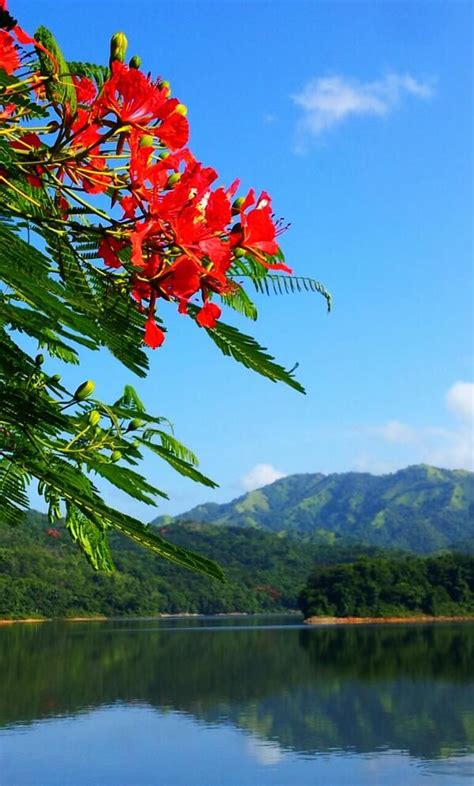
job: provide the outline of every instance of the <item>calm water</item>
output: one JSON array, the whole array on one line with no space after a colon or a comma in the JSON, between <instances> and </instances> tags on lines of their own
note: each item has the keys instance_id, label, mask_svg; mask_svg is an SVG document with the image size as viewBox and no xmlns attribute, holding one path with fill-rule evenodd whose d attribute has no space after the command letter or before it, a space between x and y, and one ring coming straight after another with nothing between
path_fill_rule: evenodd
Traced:
<instances>
[{"instance_id":1,"label":"calm water","mask_svg":"<svg viewBox=\"0 0 474 786\"><path fill-rule=\"evenodd\" d=\"M466 786L474 782L474 625L308 628L287 619L251 618L202 620L71 623L16 626L0 629L0 786L317 786Z\"/></svg>"}]
</instances>

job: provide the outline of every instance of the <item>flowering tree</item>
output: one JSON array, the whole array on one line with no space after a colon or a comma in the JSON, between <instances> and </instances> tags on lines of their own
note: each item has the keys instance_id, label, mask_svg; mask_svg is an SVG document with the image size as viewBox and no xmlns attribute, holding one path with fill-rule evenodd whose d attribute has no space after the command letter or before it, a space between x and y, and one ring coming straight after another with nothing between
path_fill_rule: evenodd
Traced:
<instances>
[{"instance_id":1,"label":"flowering tree","mask_svg":"<svg viewBox=\"0 0 474 786\"><path fill-rule=\"evenodd\" d=\"M180 313L194 321L224 353L266 377L303 391L299 382L250 337L220 321L222 304L256 320L256 308L243 284L267 294L309 290L321 293L330 305L329 293L315 280L292 276L276 239L284 228L274 217L267 193L238 195L239 182L217 187L217 172L199 162L187 146L189 134L186 106L171 94L169 83L143 74L137 55L125 65L126 39L122 32L112 36L109 66L66 61L51 33L41 26L32 37L21 28L0 0L0 278L5 287L0 293L0 511L2 520L13 524L27 507L27 486L34 478L48 506L51 523L61 520L97 570L113 568L106 535L111 528L185 566L220 578L222 571L212 562L166 542L137 520L106 505L90 476L99 476L143 503L154 504L156 496L167 496L134 470L147 448L184 475L212 487L216 484L199 472L195 455L175 439L167 419L148 414L133 387L127 385L118 401L107 403L93 398L94 383L88 379L72 394L57 375L48 375L41 350L65 363L79 363L77 349L107 347L123 365L143 378L149 369L145 348L158 348L166 337L162 304L174 303ZM32 338L41 354L27 354ZM31 341L17 343L17 333L27 334Z\"/></svg>"}]
</instances>

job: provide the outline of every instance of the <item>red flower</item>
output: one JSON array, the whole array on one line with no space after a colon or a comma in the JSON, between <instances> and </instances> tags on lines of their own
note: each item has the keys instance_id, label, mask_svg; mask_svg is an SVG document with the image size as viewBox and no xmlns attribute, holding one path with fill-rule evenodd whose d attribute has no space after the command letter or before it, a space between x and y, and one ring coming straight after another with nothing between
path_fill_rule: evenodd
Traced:
<instances>
[{"instance_id":1,"label":"red flower","mask_svg":"<svg viewBox=\"0 0 474 786\"><path fill-rule=\"evenodd\" d=\"M96 116L103 117L110 113L114 113L121 124L126 125L138 124L144 126L158 118L158 113L167 100L167 90L153 83L138 69L133 69L115 60L112 64L112 76L105 83L101 94L95 105L94 109Z\"/></svg>"},{"instance_id":2,"label":"red flower","mask_svg":"<svg viewBox=\"0 0 474 786\"><path fill-rule=\"evenodd\" d=\"M9 75L10 75L19 67L20 63L18 55L13 38L4 30L0 30L0 68Z\"/></svg>"},{"instance_id":3,"label":"red flower","mask_svg":"<svg viewBox=\"0 0 474 786\"><path fill-rule=\"evenodd\" d=\"M37 134L32 132L28 132L19 139L11 142L10 146L20 153L21 158L27 161L30 154L34 154L34 152L42 146L41 140ZM34 188L42 188L42 182L41 178L45 169L40 165L36 165L28 168L27 180Z\"/></svg>"},{"instance_id":4,"label":"red flower","mask_svg":"<svg viewBox=\"0 0 474 786\"><path fill-rule=\"evenodd\" d=\"M77 100L79 104L91 104L94 100L96 98L97 92L95 85L89 78L83 76L73 75L72 77L76 90Z\"/></svg>"},{"instance_id":5,"label":"red flower","mask_svg":"<svg viewBox=\"0 0 474 786\"><path fill-rule=\"evenodd\" d=\"M113 268L121 268L122 263L117 253L121 250L123 244L117 239L108 235L101 240L98 251L99 254L102 258L107 266Z\"/></svg>"},{"instance_id":6,"label":"red flower","mask_svg":"<svg viewBox=\"0 0 474 786\"><path fill-rule=\"evenodd\" d=\"M273 256L278 253L279 247L276 241L276 228L272 217L271 200L267 192L262 192L255 207L245 214L246 209L255 202L254 191L252 189L247 196L241 208L240 216L242 225L231 233L231 242L233 246L239 246L246 249L255 255L260 263L269 269L280 270L291 274L292 270L282 262L268 262L265 255Z\"/></svg>"},{"instance_id":7,"label":"red flower","mask_svg":"<svg viewBox=\"0 0 474 786\"><path fill-rule=\"evenodd\" d=\"M200 287L200 280L199 269L195 262L188 257L183 255L178 258L162 275L159 280L160 288L169 295L180 300L190 298Z\"/></svg>"},{"instance_id":8,"label":"red flower","mask_svg":"<svg viewBox=\"0 0 474 786\"><path fill-rule=\"evenodd\" d=\"M177 150L183 147L187 144L189 137L189 125L186 117L176 112L174 112L166 117L154 133L170 150Z\"/></svg>"},{"instance_id":9,"label":"red flower","mask_svg":"<svg viewBox=\"0 0 474 786\"><path fill-rule=\"evenodd\" d=\"M155 321L154 317L150 315L147 320L145 324L145 330L144 341L146 345L153 349L157 348L161 346L165 339L165 335L163 331L159 328Z\"/></svg>"},{"instance_id":10,"label":"red flower","mask_svg":"<svg viewBox=\"0 0 474 786\"><path fill-rule=\"evenodd\" d=\"M198 314L196 318L196 322L202 327L209 328L214 328L217 320L221 316L221 311L220 307L213 303L207 302L203 307Z\"/></svg>"}]
</instances>

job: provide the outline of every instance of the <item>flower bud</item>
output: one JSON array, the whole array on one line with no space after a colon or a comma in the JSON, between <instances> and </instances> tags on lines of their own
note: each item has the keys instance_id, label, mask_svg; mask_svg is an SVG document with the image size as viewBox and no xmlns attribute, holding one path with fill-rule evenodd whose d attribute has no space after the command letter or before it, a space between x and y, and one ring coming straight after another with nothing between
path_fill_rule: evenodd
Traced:
<instances>
[{"instance_id":1,"label":"flower bud","mask_svg":"<svg viewBox=\"0 0 474 786\"><path fill-rule=\"evenodd\" d=\"M145 135L140 138L139 145L141 147L149 147L153 146L154 141L154 137L151 135Z\"/></svg>"},{"instance_id":2,"label":"flower bud","mask_svg":"<svg viewBox=\"0 0 474 786\"><path fill-rule=\"evenodd\" d=\"M132 69L139 69L141 65L141 60L140 56L136 55L135 55L130 59L129 63L129 67Z\"/></svg>"},{"instance_id":3,"label":"flower bud","mask_svg":"<svg viewBox=\"0 0 474 786\"><path fill-rule=\"evenodd\" d=\"M160 88L165 90L167 99L171 94L171 89L170 82L166 80L162 80L160 84Z\"/></svg>"},{"instance_id":4,"label":"flower bud","mask_svg":"<svg viewBox=\"0 0 474 786\"><path fill-rule=\"evenodd\" d=\"M188 112L188 109L186 105L182 103L179 103L175 108L175 112L182 115L182 116L186 116Z\"/></svg>"},{"instance_id":5,"label":"flower bud","mask_svg":"<svg viewBox=\"0 0 474 786\"><path fill-rule=\"evenodd\" d=\"M131 431L136 430L141 427L142 423L141 419L136 418L131 421L130 422L127 428L127 431Z\"/></svg>"},{"instance_id":6,"label":"flower bud","mask_svg":"<svg viewBox=\"0 0 474 786\"><path fill-rule=\"evenodd\" d=\"M38 354L35 358L35 365L39 367L44 363L44 355L42 354Z\"/></svg>"},{"instance_id":7,"label":"flower bud","mask_svg":"<svg viewBox=\"0 0 474 786\"><path fill-rule=\"evenodd\" d=\"M125 59L125 56L128 43L127 39L124 33L118 32L113 35L111 39L110 48L110 65L112 65L112 62L117 61L123 63Z\"/></svg>"},{"instance_id":8,"label":"flower bud","mask_svg":"<svg viewBox=\"0 0 474 786\"><path fill-rule=\"evenodd\" d=\"M95 383L91 380L87 380L78 387L75 392L73 398L77 400L77 401L81 401L89 397L93 392L95 388Z\"/></svg>"},{"instance_id":9,"label":"flower bud","mask_svg":"<svg viewBox=\"0 0 474 786\"><path fill-rule=\"evenodd\" d=\"M234 200L234 201L232 205L232 214L236 214L239 213L242 206L245 200L245 198L243 197L239 197Z\"/></svg>"},{"instance_id":10,"label":"flower bud","mask_svg":"<svg viewBox=\"0 0 474 786\"><path fill-rule=\"evenodd\" d=\"M168 188L169 188L178 183L181 178L181 174L177 172L169 176L166 184Z\"/></svg>"},{"instance_id":11,"label":"flower bud","mask_svg":"<svg viewBox=\"0 0 474 786\"><path fill-rule=\"evenodd\" d=\"M89 414L88 419L89 425L93 427L97 426L100 421L101 417L100 413L96 410L92 410Z\"/></svg>"},{"instance_id":12,"label":"flower bud","mask_svg":"<svg viewBox=\"0 0 474 786\"><path fill-rule=\"evenodd\" d=\"M122 453L120 451L116 450L114 450L111 455L111 461L115 463L115 462L119 461L122 457Z\"/></svg>"},{"instance_id":13,"label":"flower bud","mask_svg":"<svg viewBox=\"0 0 474 786\"><path fill-rule=\"evenodd\" d=\"M170 155L170 153L166 151L164 151L160 153L159 156L160 159L163 160L167 159Z\"/></svg>"},{"instance_id":14,"label":"flower bud","mask_svg":"<svg viewBox=\"0 0 474 786\"><path fill-rule=\"evenodd\" d=\"M50 378L50 382L54 384L58 384L59 383L61 379L61 375L59 374L55 374Z\"/></svg>"},{"instance_id":15,"label":"flower bud","mask_svg":"<svg viewBox=\"0 0 474 786\"><path fill-rule=\"evenodd\" d=\"M246 250L240 247L235 247L234 250L234 255L236 258L240 258L246 255Z\"/></svg>"}]
</instances>

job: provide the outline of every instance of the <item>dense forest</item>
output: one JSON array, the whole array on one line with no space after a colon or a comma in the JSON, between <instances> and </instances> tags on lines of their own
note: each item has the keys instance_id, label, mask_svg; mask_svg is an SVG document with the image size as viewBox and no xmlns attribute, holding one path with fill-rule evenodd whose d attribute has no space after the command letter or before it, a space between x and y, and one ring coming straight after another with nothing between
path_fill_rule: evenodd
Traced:
<instances>
[{"instance_id":1,"label":"dense forest","mask_svg":"<svg viewBox=\"0 0 474 786\"><path fill-rule=\"evenodd\" d=\"M209 614L235 612L255 613L297 610L297 599L314 564L327 564L351 561L358 555L375 555L379 550L348 543L329 545L316 541L310 545L295 539L261 531L199 524L175 525L161 529L160 534L170 540L215 560L224 568L227 580L225 584L193 573L161 559L118 535L112 535L116 571L112 574L94 571L61 528L51 528L45 516L31 512L25 521L14 527L0 525L0 618L61 617L86 615L126 616L165 613L194 613Z\"/></svg>"},{"instance_id":2,"label":"dense forest","mask_svg":"<svg viewBox=\"0 0 474 786\"><path fill-rule=\"evenodd\" d=\"M474 556L450 553L432 557L407 556L396 558L379 557L375 558L363 557L350 564L323 566L314 569L300 597L300 606L305 617L325 615L343 617L365 617L426 615L474 615Z\"/></svg>"},{"instance_id":3,"label":"dense forest","mask_svg":"<svg viewBox=\"0 0 474 786\"><path fill-rule=\"evenodd\" d=\"M298 611L298 604L305 615L368 616L418 614L474 614L474 556L447 554L425 558L357 543L336 537L329 543L317 536L307 539L252 528L226 527L197 523L177 523L160 529L161 536L215 560L224 568L227 580L225 584L196 574L161 559L118 535L112 535L116 570L112 574L94 571L61 527L51 528L45 515L30 511L25 521L14 527L0 525L0 618L107 616L138 616L185 613L191 614L246 613ZM466 551L474 554L473 544L465 541Z\"/></svg>"},{"instance_id":4,"label":"dense forest","mask_svg":"<svg viewBox=\"0 0 474 786\"><path fill-rule=\"evenodd\" d=\"M463 470L447 470L425 465L415 465L384 476L353 472L327 475L319 473L290 475L264 487L250 492L226 504L203 504L177 517L159 517L155 523L159 526L174 521L190 520L220 525L260 528L267 531L292 533L301 537L325 537L329 543L336 537L348 538L386 548L395 548L425 554L452 547L465 539L474 537L474 473Z\"/></svg>"}]
</instances>

